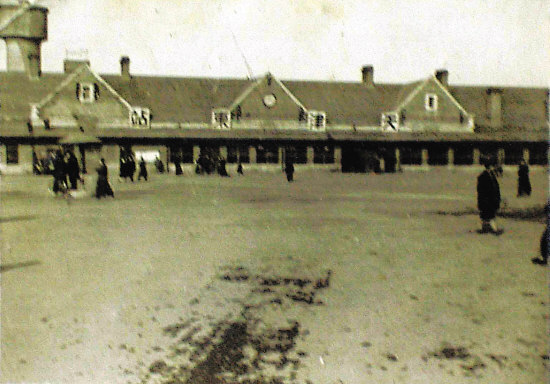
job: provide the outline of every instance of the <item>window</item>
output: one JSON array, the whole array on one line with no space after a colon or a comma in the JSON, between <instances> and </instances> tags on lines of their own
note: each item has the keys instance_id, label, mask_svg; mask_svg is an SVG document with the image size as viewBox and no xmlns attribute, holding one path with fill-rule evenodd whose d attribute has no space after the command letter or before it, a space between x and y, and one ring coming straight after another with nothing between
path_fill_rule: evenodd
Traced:
<instances>
[{"instance_id":1,"label":"window","mask_svg":"<svg viewBox=\"0 0 550 384\"><path fill-rule=\"evenodd\" d=\"M308 116L308 127L313 130L325 130L326 126L326 114L325 112L317 111L309 111Z\"/></svg>"},{"instance_id":2,"label":"window","mask_svg":"<svg viewBox=\"0 0 550 384\"><path fill-rule=\"evenodd\" d=\"M19 162L19 153L18 149L19 149L17 144L13 145L6 145L6 163L9 164L18 164Z\"/></svg>"},{"instance_id":3,"label":"window","mask_svg":"<svg viewBox=\"0 0 550 384\"><path fill-rule=\"evenodd\" d=\"M78 100L82 103L92 103L99 98L99 86L94 83L77 83L76 88L76 96Z\"/></svg>"},{"instance_id":4,"label":"window","mask_svg":"<svg viewBox=\"0 0 550 384\"><path fill-rule=\"evenodd\" d=\"M436 111L438 108L438 99L437 95L433 94L426 94L425 99L425 109L428 111Z\"/></svg>"},{"instance_id":5,"label":"window","mask_svg":"<svg viewBox=\"0 0 550 384\"><path fill-rule=\"evenodd\" d=\"M133 107L130 116L130 123L134 126L145 128L150 126L151 118L151 114L149 108Z\"/></svg>"},{"instance_id":6,"label":"window","mask_svg":"<svg viewBox=\"0 0 550 384\"><path fill-rule=\"evenodd\" d=\"M229 129L231 126L231 114L229 110L223 109L219 109L217 110L213 110L212 113L212 125L217 128L224 129Z\"/></svg>"},{"instance_id":7,"label":"window","mask_svg":"<svg viewBox=\"0 0 550 384\"><path fill-rule=\"evenodd\" d=\"M381 125L383 130L390 131L398 131L399 129L399 121L398 114L396 113L384 113L386 114L382 114L381 121Z\"/></svg>"},{"instance_id":8,"label":"window","mask_svg":"<svg viewBox=\"0 0 550 384\"><path fill-rule=\"evenodd\" d=\"M306 113L304 109L300 107L299 109L298 120L300 122L305 122L307 121L307 117Z\"/></svg>"}]
</instances>

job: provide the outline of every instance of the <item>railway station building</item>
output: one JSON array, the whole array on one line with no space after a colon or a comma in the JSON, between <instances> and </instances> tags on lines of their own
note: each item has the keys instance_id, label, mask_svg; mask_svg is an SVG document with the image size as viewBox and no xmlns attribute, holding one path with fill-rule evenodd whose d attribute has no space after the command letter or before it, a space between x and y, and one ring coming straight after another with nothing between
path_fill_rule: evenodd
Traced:
<instances>
[{"instance_id":1,"label":"railway station building","mask_svg":"<svg viewBox=\"0 0 550 384\"><path fill-rule=\"evenodd\" d=\"M117 167L121 151L129 149L150 159L156 156L171 165L177 162L191 166L202 152L216 153L230 164L240 162L251 167L280 167L289 157L297 166L339 169L344 172L364 172L369 170L373 157L379 160L383 171L394 172L408 166L465 166L478 164L483 154L495 156L504 165L516 165L522 158L532 165L548 165L549 93L548 88L452 85L449 81L449 72L444 69L435 70L433 75L409 84L387 84L375 82L373 66L358 68L357 82L284 80L271 73L252 79L143 76L132 74L130 56L120 57L120 73L107 75L96 73L87 59L65 59L63 73L41 73L41 43L47 39L47 8L26 3L2 1L0 5L0 37L6 42L7 71L0 73L0 173L32 172L33 164L63 143L74 148L83 166L103 156L110 165Z\"/></svg>"}]
</instances>

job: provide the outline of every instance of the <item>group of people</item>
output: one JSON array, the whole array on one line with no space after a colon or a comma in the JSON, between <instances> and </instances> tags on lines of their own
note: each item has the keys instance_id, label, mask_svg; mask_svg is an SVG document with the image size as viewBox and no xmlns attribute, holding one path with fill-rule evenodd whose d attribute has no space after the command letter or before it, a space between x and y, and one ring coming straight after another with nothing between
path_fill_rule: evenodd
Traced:
<instances>
[{"instance_id":1,"label":"group of people","mask_svg":"<svg viewBox=\"0 0 550 384\"><path fill-rule=\"evenodd\" d=\"M201 153L198 158L196 162L195 171L196 174L211 174L217 172L219 176L226 177L230 177L226 169L226 161L222 156L206 153ZM239 167L237 171L242 175L242 164L239 172Z\"/></svg>"},{"instance_id":2,"label":"group of people","mask_svg":"<svg viewBox=\"0 0 550 384\"><path fill-rule=\"evenodd\" d=\"M125 181L129 178L134 183L134 177L136 170L136 163L134 155L132 152L127 152L122 154L120 158L119 173L119 178ZM142 156L139 163L139 171L137 180L139 181L143 178L146 182L148 179L148 175L146 163ZM157 162L157 169L159 169L159 166ZM162 166L163 169L163 163Z\"/></svg>"},{"instance_id":3,"label":"group of people","mask_svg":"<svg viewBox=\"0 0 550 384\"><path fill-rule=\"evenodd\" d=\"M498 236L503 233L503 230L498 228L496 221L496 215L501 203L501 199L500 188L498 178L502 176L502 169L494 159L487 157L482 160L485 170L477 177L477 204L481 221L481 227L478 233L492 233ZM529 168L525 160L521 160L518 169L518 175L517 198L531 196L532 189L529 177ZM549 228L550 202L545 209L547 220L546 228L541 237L540 242L540 253L541 259L532 259L533 263L547 265L549 254L548 246L550 233Z\"/></svg>"},{"instance_id":4,"label":"group of people","mask_svg":"<svg viewBox=\"0 0 550 384\"><path fill-rule=\"evenodd\" d=\"M78 186L78 181L85 182L80 176L80 167L77 159L73 152L69 150L64 152L60 149L55 152L52 159L53 167L53 184L52 191L56 196L59 192L64 194L71 190L77 190Z\"/></svg>"}]
</instances>

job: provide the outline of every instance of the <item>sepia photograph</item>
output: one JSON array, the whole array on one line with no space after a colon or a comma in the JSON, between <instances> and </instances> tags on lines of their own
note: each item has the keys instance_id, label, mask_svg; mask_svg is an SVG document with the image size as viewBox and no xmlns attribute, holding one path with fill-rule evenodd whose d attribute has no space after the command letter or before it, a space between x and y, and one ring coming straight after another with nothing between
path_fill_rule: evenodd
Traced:
<instances>
[{"instance_id":1,"label":"sepia photograph","mask_svg":"<svg viewBox=\"0 0 550 384\"><path fill-rule=\"evenodd\" d=\"M550 203L548 174L550 62L550 0L190 0L0 0L0 380L0 384L533 384L550 381L548 252Z\"/></svg>"}]
</instances>

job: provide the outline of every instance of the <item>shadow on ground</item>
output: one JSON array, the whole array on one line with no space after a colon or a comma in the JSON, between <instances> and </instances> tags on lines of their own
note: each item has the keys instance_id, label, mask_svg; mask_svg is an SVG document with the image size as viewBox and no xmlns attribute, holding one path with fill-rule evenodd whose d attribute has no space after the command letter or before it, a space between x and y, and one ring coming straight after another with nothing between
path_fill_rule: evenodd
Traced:
<instances>
[{"instance_id":1,"label":"shadow on ground","mask_svg":"<svg viewBox=\"0 0 550 384\"><path fill-rule=\"evenodd\" d=\"M501 209L497 214L498 217L509 219L545 223L547 218L543 204L541 206L525 208L509 208ZM433 213L440 215L458 216L478 215L479 211L473 208L466 208L466 209L455 211L443 211L441 210Z\"/></svg>"},{"instance_id":2,"label":"shadow on ground","mask_svg":"<svg viewBox=\"0 0 550 384\"><path fill-rule=\"evenodd\" d=\"M33 266L41 264L41 262L37 260L30 260L32 261L16 263L0 265L0 273L2 273L10 270Z\"/></svg>"},{"instance_id":3,"label":"shadow on ground","mask_svg":"<svg viewBox=\"0 0 550 384\"><path fill-rule=\"evenodd\" d=\"M37 219L39 217L36 215L20 215L16 216L6 217L1 217L0 220L0 224L3 223L13 222L22 221L28 221Z\"/></svg>"}]
</instances>

